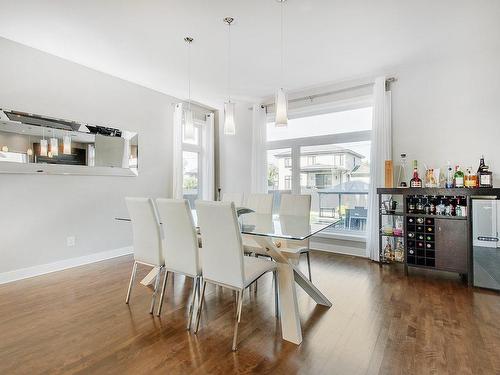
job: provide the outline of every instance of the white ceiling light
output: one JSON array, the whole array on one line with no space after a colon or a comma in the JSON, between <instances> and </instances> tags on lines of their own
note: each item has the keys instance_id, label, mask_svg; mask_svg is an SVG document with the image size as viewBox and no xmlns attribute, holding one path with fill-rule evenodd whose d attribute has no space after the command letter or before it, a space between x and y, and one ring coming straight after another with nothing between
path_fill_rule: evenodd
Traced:
<instances>
[{"instance_id":1,"label":"white ceiling light","mask_svg":"<svg viewBox=\"0 0 500 375\"><path fill-rule=\"evenodd\" d=\"M280 38L281 60L280 62L281 66L280 78L281 82L280 83L281 87L277 89L275 99L275 107L276 111L275 116L275 127L286 127L288 123L288 107L287 96L285 91L282 86L284 82L284 48L283 44L284 30L284 24L283 20L284 16L284 4L286 0L275 0L280 3L281 9L280 31L281 39Z\"/></svg>"},{"instance_id":2,"label":"white ceiling light","mask_svg":"<svg viewBox=\"0 0 500 375\"><path fill-rule=\"evenodd\" d=\"M227 81L228 87L228 101L225 103L224 108L225 117L224 124L224 134L229 135L236 135L235 116L235 103L231 102L231 59L230 61L231 53L231 36L230 32L231 28L231 24L235 19L231 17L227 17L222 20L228 25L228 77Z\"/></svg>"},{"instance_id":3,"label":"white ceiling light","mask_svg":"<svg viewBox=\"0 0 500 375\"><path fill-rule=\"evenodd\" d=\"M191 109L191 55L190 50L191 44L194 39L188 36L183 39L187 43L188 57L188 106L184 114L184 140L189 141L195 141L195 129L194 122L193 113Z\"/></svg>"}]
</instances>

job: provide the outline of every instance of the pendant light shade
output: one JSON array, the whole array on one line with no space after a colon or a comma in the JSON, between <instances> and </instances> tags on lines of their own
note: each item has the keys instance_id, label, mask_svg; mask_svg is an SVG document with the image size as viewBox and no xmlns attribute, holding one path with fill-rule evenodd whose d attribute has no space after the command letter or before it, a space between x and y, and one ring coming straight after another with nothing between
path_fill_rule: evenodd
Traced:
<instances>
[{"instance_id":1,"label":"pendant light shade","mask_svg":"<svg viewBox=\"0 0 500 375\"><path fill-rule=\"evenodd\" d=\"M275 102L276 109L275 122L275 127L286 127L288 123L288 102L286 93L283 88L279 88L276 93Z\"/></svg>"},{"instance_id":2,"label":"pendant light shade","mask_svg":"<svg viewBox=\"0 0 500 375\"><path fill-rule=\"evenodd\" d=\"M71 153L71 136L68 134L66 134L63 138L63 154L68 155L72 154Z\"/></svg>"},{"instance_id":3,"label":"pendant light shade","mask_svg":"<svg viewBox=\"0 0 500 375\"><path fill-rule=\"evenodd\" d=\"M193 141L195 140L195 130L193 114L192 110L188 109L187 109L184 114L184 140L188 140Z\"/></svg>"},{"instance_id":4,"label":"pendant light shade","mask_svg":"<svg viewBox=\"0 0 500 375\"><path fill-rule=\"evenodd\" d=\"M58 139L54 137L53 137L51 138L50 139L50 151L52 156L58 156Z\"/></svg>"},{"instance_id":5,"label":"pendant light shade","mask_svg":"<svg viewBox=\"0 0 500 375\"><path fill-rule=\"evenodd\" d=\"M235 135L236 133L235 118L235 103L230 102L226 102L224 106L224 113L225 117L224 124L224 134L229 135Z\"/></svg>"},{"instance_id":6,"label":"pendant light shade","mask_svg":"<svg viewBox=\"0 0 500 375\"><path fill-rule=\"evenodd\" d=\"M46 157L48 154L48 143L46 139L41 139L40 142L40 156L42 156Z\"/></svg>"}]
</instances>

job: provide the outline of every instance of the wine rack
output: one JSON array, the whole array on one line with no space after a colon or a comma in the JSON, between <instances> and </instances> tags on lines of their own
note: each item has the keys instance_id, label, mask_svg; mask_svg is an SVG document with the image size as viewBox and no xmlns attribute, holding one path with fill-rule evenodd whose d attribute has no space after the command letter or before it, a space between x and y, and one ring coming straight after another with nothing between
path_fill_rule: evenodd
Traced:
<instances>
[{"instance_id":1,"label":"wine rack","mask_svg":"<svg viewBox=\"0 0 500 375\"><path fill-rule=\"evenodd\" d=\"M435 229L435 223L434 218L417 217L413 216L407 216L406 219L407 236L406 259L408 265L416 265L434 268L436 265Z\"/></svg>"},{"instance_id":2,"label":"wine rack","mask_svg":"<svg viewBox=\"0 0 500 375\"><path fill-rule=\"evenodd\" d=\"M407 274L409 268L421 268L453 272L457 273L470 282L471 269L472 239L472 197L492 196L500 196L500 189L490 188L454 188L450 189L438 188L378 188L377 192L379 197L379 224L380 234L379 238L380 264L387 262L384 256L384 247L389 241L385 239L389 236L390 224L386 228L387 217L392 217L393 222L396 217L402 217L404 225L400 238L392 238L393 241L401 240L404 245L404 269ZM396 207L384 204L398 200Z\"/></svg>"}]
</instances>

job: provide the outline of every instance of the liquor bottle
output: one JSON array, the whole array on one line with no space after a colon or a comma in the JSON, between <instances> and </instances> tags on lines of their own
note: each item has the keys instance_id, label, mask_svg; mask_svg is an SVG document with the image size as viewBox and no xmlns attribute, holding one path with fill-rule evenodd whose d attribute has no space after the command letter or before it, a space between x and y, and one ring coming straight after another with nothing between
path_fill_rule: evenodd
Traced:
<instances>
[{"instance_id":1,"label":"liquor bottle","mask_svg":"<svg viewBox=\"0 0 500 375\"><path fill-rule=\"evenodd\" d=\"M449 162L448 161L446 173L446 177L445 188L453 188L453 171L451 166Z\"/></svg>"},{"instance_id":2,"label":"liquor bottle","mask_svg":"<svg viewBox=\"0 0 500 375\"><path fill-rule=\"evenodd\" d=\"M424 203L423 205L422 200L420 197L417 201L416 206L416 213L420 214L424 213Z\"/></svg>"},{"instance_id":3,"label":"liquor bottle","mask_svg":"<svg viewBox=\"0 0 500 375\"><path fill-rule=\"evenodd\" d=\"M473 174L472 173L472 167L468 167L466 170L466 172L464 184L466 188L473 188L477 187L477 175Z\"/></svg>"},{"instance_id":4,"label":"liquor bottle","mask_svg":"<svg viewBox=\"0 0 500 375\"><path fill-rule=\"evenodd\" d=\"M415 211L415 203L413 198L411 197L409 197L408 200L408 213L414 213Z\"/></svg>"},{"instance_id":5,"label":"liquor bottle","mask_svg":"<svg viewBox=\"0 0 500 375\"><path fill-rule=\"evenodd\" d=\"M430 213L431 215L435 215L436 213L436 206L435 197L433 197L433 198L430 202Z\"/></svg>"},{"instance_id":6,"label":"liquor bottle","mask_svg":"<svg viewBox=\"0 0 500 375\"><path fill-rule=\"evenodd\" d=\"M460 170L460 166L457 165L455 168L454 179L454 187L457 188L463 188L464 186L464 173Z\"/></svg>"},{"instance_id":7,"label":"liquor bottle","mask_svg":"<svg viewBox=\"0 0 500 375\"><path fill-rule=\"evenodd\" d=\"M429 201L428 199L424 206L424 212L426 215L430 215L431 213L431 204L430 206Z\"/></svg>"},{"instance_id":8,"label":"liquor bottle","mask_svg":"<svg viewBox=\"0 0 500 375\"><path fill-rule=\"evenodd\" d=\"M413 177L410 181L410 187L422 187L422 181L419 177L418 173L418 169L417 160L414 160L413 163L413 169L414 167L413 173Z\"/></svg>"},{"instance_id":9,"label":"liquor bottle","mask_svg":"<svg viewBox=\"0 0 500 375\"><path fill-rule=\"evenodd\" d=\"M489 171L489 167L485 165L484 160L484 156L482 156L480 160L480 164L478 170L477 175L479 187L493 187L492 180L492 173L493 172Z\"/></svg>"}]
</instances>

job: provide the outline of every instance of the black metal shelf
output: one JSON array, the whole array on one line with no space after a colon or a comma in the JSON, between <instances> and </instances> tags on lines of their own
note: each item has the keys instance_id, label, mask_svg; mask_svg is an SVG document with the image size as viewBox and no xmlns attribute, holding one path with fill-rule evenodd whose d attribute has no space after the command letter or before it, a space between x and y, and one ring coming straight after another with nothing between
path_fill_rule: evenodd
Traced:
<instances>
[{"instance_id":1,"label":"black metal shelf","mask_svg":"<svg viewBox=\"0 0 500 375\"><path fill-rule=\"evenodd\" d=\"M405 215L404 212L399 212L389 213L379 212L379 215L384 216L403 216Z\"/></svg>"},{"instance_id":2,"label":"black metal shelf","mask_svg":"<svg viewBox=\"0 0 500 375\"><path fill-rule=\"evenodd\" d=\"M458 216L438 215L419 214L415 213L406 213L405 216L417 217L430 218L446 219L455 220L467 220L467 216Z\"/></svg>"}]
</instances>

